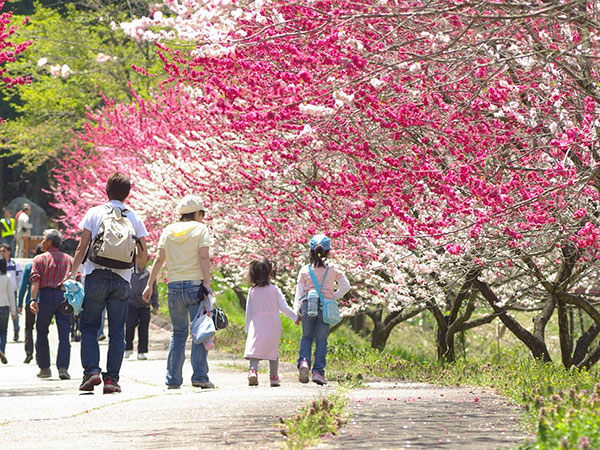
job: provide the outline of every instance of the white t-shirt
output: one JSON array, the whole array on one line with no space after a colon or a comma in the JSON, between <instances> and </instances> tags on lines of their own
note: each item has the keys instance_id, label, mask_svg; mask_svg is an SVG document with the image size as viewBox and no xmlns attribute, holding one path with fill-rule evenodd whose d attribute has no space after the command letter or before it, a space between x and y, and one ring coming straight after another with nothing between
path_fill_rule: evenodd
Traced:
<instances>
[{"instance_id":1,"label":"white t-shirt","mask_svg":"<svg viewBox=\"0 0 600 450\"><path fill-rule=\"evenodd\" d=\"M79 225L81 230L87 230L91 232L91 241L95 238L98 233L101 223L108 216L108 211L104 204L94 207L87 211ZM115 208L122 209L127 209L126 217L129 219L133 226L136 238L140 238L145 237L148 233L142 221L138 219L134 212L130 210L122 203L116 200L111 200L108 204ZM110 268L92 263L88 258L83 266L83 271L84 275L88 275L96 269L103 269L113 271L129 282L131 278L132 269L120 269Z\"/></svg>"}]
</instances>

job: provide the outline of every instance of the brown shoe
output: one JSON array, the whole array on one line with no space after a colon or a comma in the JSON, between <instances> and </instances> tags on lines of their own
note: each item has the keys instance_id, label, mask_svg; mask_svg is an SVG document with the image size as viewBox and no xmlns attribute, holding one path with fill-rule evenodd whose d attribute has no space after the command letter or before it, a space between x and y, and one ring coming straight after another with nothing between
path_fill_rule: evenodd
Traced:
<instances>
[{"instance_id":1,"label":"brown shoe","mask_svg":"<svg viewBox=\"0 0 600 450\"><path fill-rule=\"evenodd\" d=\"M200 387L202 389L211 389L215 388L214 384L212 382L208 381L204 382L194 381L192 382L192 386L196 387Z\"/></svg>"},{"instance_id":2,"label":"brown shoe","mask_svg":"<svg viewBox=\"0 0 600 450\"><path fill-rule=\"evenodd\" d=\"M7 364L7 359L3 352L1 350L0 353L0 360L3 364Z\"/></svg>"},{"instance_id":3,"label":"brown shoe","mask_svg":"<svg viewBox=\"0 0 600 450\"><path fill-rule=\"evenodd\" d=\"M40 369L39 373L37 375L38 378L50 378L52 375L52 373L50 368L45 368L47 369Z\"/></svg>"},{"instance_id":4,"label":"brown shoe","mask_svg":"<svg viewBox=\"0 0 600 450\"><path fill-rule=\"evenodd\" d=\"M93 374L84 375L82 382L79 388L80 391L88 392L92 392L94 390L94 386L98 385L102 383L99 373L91 373Z\"/></svg>"},{"instance_id":5,"label":"brown shoe","mask_svg":"<svg viewBox=\"0 0 600 450\"><path fill-rule=\"evenodd\" d=\"M66 368L59 368L58 370L59 374L59 378L62 380L68 380L71 378Z\"/></svg>"}]
</instances>

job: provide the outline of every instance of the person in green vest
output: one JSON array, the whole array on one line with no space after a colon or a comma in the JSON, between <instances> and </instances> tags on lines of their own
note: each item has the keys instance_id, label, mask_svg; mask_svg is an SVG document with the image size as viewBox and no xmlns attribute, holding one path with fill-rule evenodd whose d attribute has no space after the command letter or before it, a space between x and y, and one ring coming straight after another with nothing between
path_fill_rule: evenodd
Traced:
<instances>
[{"instance_id":1,"label":"person in green vest","mask_svg":"<svg viewBox=\"0 0 600 450\"><path fill-rule=\"evenodd\" d=\"M11 217L11 214L9 210L5 208L4 213L4 217L0 221L0 225L1 239L0 243L6 243L10 245L11 249L11 254L14 254L15 248L15 219Z\"/></svg>"}]
</instances>

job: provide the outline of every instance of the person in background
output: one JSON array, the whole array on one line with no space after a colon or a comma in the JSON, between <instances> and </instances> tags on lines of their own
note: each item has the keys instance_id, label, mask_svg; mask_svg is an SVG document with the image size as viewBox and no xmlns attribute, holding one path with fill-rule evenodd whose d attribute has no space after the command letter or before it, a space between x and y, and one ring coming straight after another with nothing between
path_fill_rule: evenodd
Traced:
<instances>
[{"instance_id":1,"label":"person in background","mask_svg":"<svg viewBox=\"0 0 600 450\"><path fill-rule=\"evenodd\" d=\"M15 232L17 252L16 257L21 258L27 257L29 255L25 255L25 250L24 243L25 237L29 237L31 233L31 229L33 226L30 221L31 208L29 204L25 203L22 208L20 212L16 217L16 228Z\"/></svg>"},{"instance_id":2,"label":"person in background","mask_svg":"<svg viewBox=\"0 0 600 450\"><path fill-rule=\"evenodd\" d=\"M34 257L30 277L31 284L30 309L36 316L36 327L37 337L35 345L36 353L36 358L40 371L37 376L41 378L50 378L52 374L50 367L50 354L48 338L49 327L53 318L57 326L59 339L59 344L56 361L60 380L70 380L68 369L70 362L70 339L71 315L63 314L59 308L64 299L64 293L62 285L73 265L73 257L58 250L63 240L59 230L49 229L44 231L41 244L43 253Z\"/></svg>"},{"instance_id":3,"label":"person in background","mask_svg":"<svg viewBox=\"0 0 600 450\"><path fill-rule=\"evenodd\" d=\"M124 357L129 358L133 350L133 343L136 326L138 329L138 336L137 359L142 360L147 360L149 334L150 312L151 305L155 314L158 310L158 289L154 281L150 304L146 303L142 298L142 294L147 284L150 274L148 270L145 266L148 260L139 262L131 278L131 295L130 295L125 337L126 341L126 348Z\"/></svg>"},{"instance_id":4,"label":"person in background","mask_svg":"<svg viewBox=\"0 0 600 450\"><path fill-rule=\"evenodd\" d=\"M1 239L0 243L6 243L10 245L11 249L11 254L15 254L15 229L16 223L15 219L11 217L11 213L8 209L4 209L4 217L0 221L0 229Z\"/></svg>"},{"instance_id":5,"label":"person in background","mask_svg":"<svg viewBox=\"0 0 600 450\"><path fill-rule=\"evenodd\" d=\"M23 305L25 302L25 333L24 344L26 356L24 362L25 364L29 364L33 360L34 347L33 332L35 324L35 316L30 308L31 292L31 285L30 276L33 263L31 262L26 264L21 281L18 297L18 311L23 312ZM38 244L35 250L35 256L39 255L43 252L41 244Z\"/></svg>"},{"instance_id":6,"label":"person in background","mask_svg":"<svg viewBox=\"0 0 600 450\"><path fill-rule=\"evenodd\" d=\"M11 277L7 270L7 264L5 259L0 258L0 360L3 364L7 364L7 360L5 356L5 348L6 344L8 321L9 315L16 316L16 306L14 294L12 287Z\"/></svg>"},{"instance_id":7,"label":"person in background","mask_svg":"<svg viewBox=\"0 0 600 450\"><path fill-rule=\"evenodd\" d=\"M0 245L0 256L3 256L7 263L7 270L11 277L11 281L13 288L14 297L16 298L18 288L20 284L22 275L22 269L20 264L13 259L10 247L8 244L4 243ZM13 324L14 334L13 338L14 342L18 342L20 329L18 308L13 319Z\"/></svg>"}]
</instances>

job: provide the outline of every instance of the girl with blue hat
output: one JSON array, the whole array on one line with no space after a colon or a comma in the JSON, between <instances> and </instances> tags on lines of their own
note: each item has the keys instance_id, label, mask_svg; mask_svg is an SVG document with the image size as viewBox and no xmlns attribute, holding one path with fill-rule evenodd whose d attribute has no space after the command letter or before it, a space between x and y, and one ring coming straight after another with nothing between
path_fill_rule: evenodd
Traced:
<instances>
[{"instance_id":1,"label":"girl with blue hat","mask_svg":"<svg viewBox=\"0 0 600 450\"><path fill-rule=\"evenodd\" d=\"M318 234L311 238L310 242L309 263L301 268L298 277L294 308L294 312L301 313L302 327L302 336L297 364L299 371L299 382L308 383L312 365L312 381L320 385L328 384L325 375L327 343L330 325L323 321L323 307L320 298L314 297L314 291L318 289L322 298L337 300L343 297L350 289L350 285L344 273L339 269L328 262L328 258L331 248L331 241L326 235ZM315 344L314 361L311 357L313 341ZM313 280L319 284L318 288ZM334 288L337 281L337 289Z\"/></svg>"}]
</instances>

